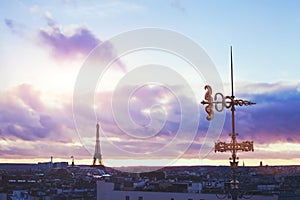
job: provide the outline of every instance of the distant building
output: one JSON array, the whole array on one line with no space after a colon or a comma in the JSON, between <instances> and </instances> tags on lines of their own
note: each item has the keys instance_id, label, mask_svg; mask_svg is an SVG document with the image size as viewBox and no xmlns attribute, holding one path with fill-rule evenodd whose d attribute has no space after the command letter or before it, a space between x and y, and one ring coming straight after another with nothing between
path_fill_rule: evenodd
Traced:
<instances>
[{"instance_id":1,"label":"distant building","mask_svg":"<svg viewBox=\"0 0 300 200\"><path fill-rule=\"evenodd\" d=\"M54 164L53 162L53 167L56 168L67 168L68 166L68 162L55 162Z\"/></svg>"},{"instance_id":2,"label":"distant building","mask_svg":"<svg viewBox=\"0 0 300 200\"><path fill-rule=\"evenodd\" d=\"M52 162L38 162L37 166L39 170L50 170L52 168L53 164Z\"/></svg>"},{"instance_id":3,"label":"distant building","mask_svg":"<svg viewBox=\"0 0 300 200\"><path fill-rule=\"evenodd\" d=\"M48 162L40 162L37 164L37 168L40 170L50 170L52 168L64 168L68 167L68 162L57 162L53 163L52 161Z\"/></svg>"}]
</instances>

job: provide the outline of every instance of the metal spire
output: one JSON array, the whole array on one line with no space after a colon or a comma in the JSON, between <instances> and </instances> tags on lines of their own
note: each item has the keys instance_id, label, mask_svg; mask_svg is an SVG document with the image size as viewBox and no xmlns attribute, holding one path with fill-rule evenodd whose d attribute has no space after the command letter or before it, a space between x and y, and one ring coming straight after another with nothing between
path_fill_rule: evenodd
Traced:
<instances>
[{"instance_id":1,"label":"metal spire","mask_svg":"<svg viewBox=\"0 0 300 200\"><path fill-rule=\"evenodd\" d=\"M238 134L235 131L235 106L248 106L256 103L240 99L235 99L234 92L233 69L233 63L232 46L230 47L231 69L231 96L224 97L224 95L220 93L216 93L213 98L212 95L212 88L208 85L204 86L207 91L205 95L205 99L201 103L206 106L205 109L208 114L207 120L212 120L214 117L214 113L213 108L218 112L224 111L224 108L231 109L231 113L232 131L230 135L231 137L231 143L221 142L215 142L215 152L223 152L230 151L231 153L230 161L230 165L232 172L231 190L230 193L233 200L237 200L238 195L240 195L238 189L238 181L236 175L236 171L238 166L238 162L239 158L237 156L237 151L254 151L253 145L253 141L245 141L238 143L236 138ZM222 101L212 101L215 99L220 99L221 97ZM220 98L217 98L219 94ZM219 103L221 106L219 107Z\"/></svg>"},{"instance_id":2,"label":"metal spire","mask_svg":"<svg viewBox=\"0 0 300 200\"><path fill-rule=\"evenodd\" d=\"M233 80L233 59L232 50L232 46L230 47L231 59L231 94L233 95L231 95L234 99L234 95Z\"/></svg>"}]
</instances>

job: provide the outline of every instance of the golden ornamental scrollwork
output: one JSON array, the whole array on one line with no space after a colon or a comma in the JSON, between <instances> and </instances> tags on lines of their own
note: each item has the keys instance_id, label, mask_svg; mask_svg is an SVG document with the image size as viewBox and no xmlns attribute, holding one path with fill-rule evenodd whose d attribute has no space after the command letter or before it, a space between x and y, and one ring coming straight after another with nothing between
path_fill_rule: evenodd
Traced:
<instances>
[{"instance_id":1,"label":"golden ornamental scrollwork","mask_svg":"<svg viewBox=\"0 0 300 200\"><path fill-rule=\"evenodd\" d=\"M206 119L210 121L211 120L214 118L214 108L217 112L221 112L225 109L224 108L230 109L228 108L233 108L233 106L247 106L252 105L257 103L255 103L250 101L239 99L234 99L234 97L229 96L225 96L221 93L216 93L213 98L212 94L212 90L211 86L207 85L206 84L205 89L207 91L205 95L205 100L202 101L201 104L206 105L205 110L206 111L208 115L207 115Z\"/></svg>"},{"instance_id":2,"label":"golden ornamental scrollwork","mask_svg":"<svg viewBox=\"0 0 300 200\"><path fill-rule=\"evenodd\" d=\"M207 90L207 91L204 98L205 98L206 101L203 100L201 103L204 105L207 104L207 107L206 105L205 110L208 114L209 115L205 118L208 120L212 120L214 117L214 112L212 108L213 107L213 103L212 90L211 86L207 85L205 86L205 90Z\"/></svg>"}]
</instances>

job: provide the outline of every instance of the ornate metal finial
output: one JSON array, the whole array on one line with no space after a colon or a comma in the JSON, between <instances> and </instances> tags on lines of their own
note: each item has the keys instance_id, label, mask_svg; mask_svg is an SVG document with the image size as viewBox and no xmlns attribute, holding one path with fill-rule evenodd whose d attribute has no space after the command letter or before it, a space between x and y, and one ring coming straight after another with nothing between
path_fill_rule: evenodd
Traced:
<instances>
[{"instance_id":1,"label":"ornate metal finial","mask_svg":"<svg viewBox=\"0 0 300 200\"><path fill-rule=\"evenodd\" d=\"M245 141L238 143L236 138L238 134L235 131L235 106L247 106L252 105L256 103L250 101L239 99L235 99L234 93L233 80L233 67L232 50L231 46L231 96L225 96L221 93L216 93L213 98L212 93L212 87L208 85L204 86L207 91L205 95L205 99L201 103L206 106L205 109L208 115L206 119L210 121L214 118L214 110L218 112L223 112L224 108L231 109L232 127L232 131L230 135L232 139L230 143L222 142L215 142L215 152L223 152L230 151L232 154L230 160L230 164L232 172L231 191L229 192L233 200L237 200L238 196L242 197L244 193L238 191L238 181L236 177L236 171L238 166L238 162L237 151L243 151L247 152L250 151L254 151L253 141Z\"/></svg>"},{"instance_id":2,"label":"ornate metal finial","mask_svg":"<svg viewBox=\"0 0 300 200\"><path fill-rule=\"evenodd\" d=\"M221 112L225 109L223 108L233 108L234 110L234 106L247 106L252 105L257 103L255 103L250 101L239 99L235 99L234 96L225 96L221 93L217 93L214 95L214 99L212 96L212 90L211 86L207 85L206 84L205 89L207 91L205 95L205 100L202 101L201 104L206 105L205 110L206 111L208 115L206 118L206 119L210 121L211 120L214 118L214 108L217 112Z\"/></svg>"}]
</instances>

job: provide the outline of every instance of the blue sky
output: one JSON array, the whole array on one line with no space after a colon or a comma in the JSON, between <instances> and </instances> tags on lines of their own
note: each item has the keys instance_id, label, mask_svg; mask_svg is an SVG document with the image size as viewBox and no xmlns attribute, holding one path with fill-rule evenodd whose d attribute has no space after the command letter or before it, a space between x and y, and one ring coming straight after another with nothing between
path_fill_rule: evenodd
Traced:
<instances>
[{"instance_id":1,"label":"blue sky","mask_svg":"<svg viewBox=\"0 0 300 200\"><path fill-rule=\"evenodd\" d=\"M0 103L0 154L3 162L13 162L19 159L19 153L24 152L24 159L36 159L36 161L50 157L49 150L59 159L67 159L74 153L82 163L89 162L90 155L82 145L77 135L72 112L72 95L77 75L89 53L97 44L123 32L146 27L156 27L176 31L190 38L203 48L214 63L227 88L229 80L229 47L233 45L236 88L239 95L258 101L258 105L252 108L240 109L241 124L237 125L245 134L242 138L257 141L258 153L250 155L242 155L253 164L262 159L267 159L268 154L279 155L272 147L283 143L286 149L293 148L300 143L298 121L300 114L297 104L300 97L300 57L299 52L300 36L300 4L297 0L280 1L191 1L170 0L164 1L89 1L66 0L44 1L12 1L1 2L0 11L0 45L0 75L1 81L0 90L1 94ZM146 103L137 105L138 110L133 118L142 121L147 121L148 108L154 100L147 96L156 91L164 97L164 91L155 88L149 94L137 95L137 99L146 98ZM100 107L107 113L101 120L104 129L108 130L116 141L124 139L115 123L110 123L111 111ZM296 147L296 153L282 153L276 161L269 159L269 164L276 164L288 158L290 164L298 162L300 149ZM221 164L228 156L211 154L205 159L202 164ZM191 164L197 164L199 160L197 153L201 145L196 142L189 150L186 157L196 159ZM176 119L169 115L165 140L172 136L168 131L176 131L178 126ZM176 116L178 108L173 98L166 98L170 104L165 108ZM108 77L124 76L122 69L114 69ZM225 139L229 128L227 119L224 130L226 134L220 137ZM108 91L102 97L108 102L111 95ZM204 94L203 84L194 88ZM111 155L111 163L119 165L115 160L120 159ZM199 129L199 134L206 131L203 127ZM200 122L206 127L208 122L204 120ZM31 151L37 149L46 149L35 153ZM93 134L95 126L88 129ZM268 120L262 124L260 118ZM108 145L104 151L111 151ZM151 158L157 162L159 158ZM254 134L250 132L256 132L262 135ZM66 147L68 153L63 153ZM131 159L125 156L121 159ZM185 163L183 158L179 163ZM56 145L58 149L52 149Z\"/></svg>"},{"instance_id":2,"label":"blue sky","mask_svg":"<svg viewBox=\"0 0 300 200\"><path fill-rule=\"evenodd\" d=\"M299 41L299 6L297 1L278 1L274 2L268 1L248 1L244 2L234 1L165 1L159 2L145 1L141 2L127 1L118 2L94 1L53 1L49 2L14 1L2 3L6 5L1 7L1 19L11 19L17 26L12 30L7 29L5 23L1 23L2 44L5 48L15 52L21 42L25 46L28 41L34 37L34 33L38 28L45 27L46 22L44 16L46 12L50 13L55 21L62 25L85 25L91 28L97 37L104 40L122 32L143 27L159 27L177 31L190 37L202 46L211 57L222 74L228 71L228 49L230 45L234 45L234 52L236 67L236 80L268 82L298 80L297 65L300 59L297 53ZM26 37L27 41L16 37L19 33ZM225 73L223 79L227 80ZM274 73L269 73L270 69Z\"/></svg>"}]
</instances>

